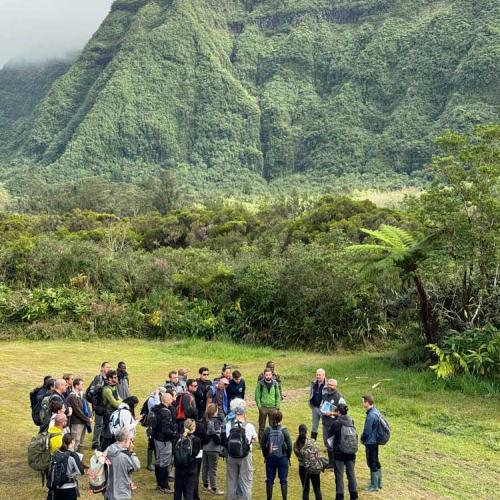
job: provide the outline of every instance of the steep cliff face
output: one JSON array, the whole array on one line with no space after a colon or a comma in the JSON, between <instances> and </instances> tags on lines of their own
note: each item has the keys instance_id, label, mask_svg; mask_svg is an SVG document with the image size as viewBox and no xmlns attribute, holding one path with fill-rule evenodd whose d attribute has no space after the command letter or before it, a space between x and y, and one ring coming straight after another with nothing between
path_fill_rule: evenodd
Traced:
<instances>
[{"instance_id":1,"label":"steep cliff face","mask_svg":"<svg viewBox=\"0 0 500 500\"><path fill-rule=\"evenodd\" d=\"M49 175L58 178L78 177L87 173L138 175L149 165L187 170L215 183L245 172L270 180L298 172L322 175L338 175L348 172L411 172L420 168L433 153L432 138L446 127L464 130L476 123L498 120L498 96L495 78L499 71L499 8L496 1L366 0L117 0L105 21L69 70L53 84L49 94L41 100L21 142L9 147L36 164L48 166Z\"/></svg>"}]
</instances>

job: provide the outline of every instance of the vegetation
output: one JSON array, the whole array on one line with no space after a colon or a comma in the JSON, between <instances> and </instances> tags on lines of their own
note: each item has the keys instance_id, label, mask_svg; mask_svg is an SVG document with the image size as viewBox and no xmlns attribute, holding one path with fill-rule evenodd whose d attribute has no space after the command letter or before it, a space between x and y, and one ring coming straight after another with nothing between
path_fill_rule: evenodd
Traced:
<instances>
[{"instance_id":1,"label":"vegetation","mask_svg":"<svg viewBox=\"0 0 500 500\"><path fill-rule=\"evenodd\" d=\"M24 500L41 498L45 491L38 476L29 469L26 460L26 447L35 430L30 418L28 392L48 373L59 376L64 372L71 372L88 382L97 373L101 362L107 358L115 365L122 359L127 362L132 391L142 401L156 385L164 382L170 369L185 366L194 374L200 366L208 366L215 377L224 362L234 363L244 374L250 395L258 374L269 359L275 360L282 378L286 396L283 403L284 423L295 440L298 425L303 422L310 426L311 417L307 402L307 385L320 365L339 380L339 388L345 396L359 432L365 419L360 397L367 392L373 393L378 407L386 414L394 433L389 444L381 449L381 461L385 471L384 493L377 497L446 499L495 498L500 477L500 435L498 384L469 375L461 375L452 380L436 380L431 372L397 368L392 363L393 353L370 354L366 353L325 355L290 351L276 351L266 347L245 346L229 343L207 342L190 338L179 341L156 342L133 339L117 342L108 340L88 341L3 342L0 354L0 400L16 402L17 418L12 419L12 405L5 404L0 407L0 426L6 434L17 438L4 440L2 455L3 476L0 485L0 497ZM144 469L134 477L138 485L133 497L140 500L159 497L155 492L154 475ZM264 466L260 450L254 449L255 476L254 485L254 498L265 498ZM291 499L300 498L300 484L297 472L298 462L292 457L289 493ZM361 449L355 465L360 489L368 484L369 473ZM137 436L136 449L143 466L147 463L145 431L141 427ZM322 476L322 489L326 499L334 496L334 479L331 470ZM224 487L225 467L222 462L219 468L220 485ZM252 406L249 416L250 422L257 423L257 410ZM87 482L84 478L80 489L84 496ZM30 375L19 368L30 366ZM88 448L85 452L85 464L90 458Z\"/></svg>"},{"instance_id":2,"label":"vegetation","mask_svg":"<svg viewBox=\"0 0 500 500\"><path fill-rule=\"evenodd\" d=\"M212 198L215 192L238 197L268 193L287 192L294 187L320 193L331 192L336 186L393 188L426 182L421 169L435 151L434 138L446 128L467 134L475 124L499 121L495 74L499 74L497 40L499 8L494 0L431 1L377 0L319 0L199 1L117 0L105 21L69 70L61 66L45 71L33 70L27 81L40 85L29 106L16 106L16 116L0 119L2 175L12 193L24 192L25 183L36 170L43 181L66 183L96 174L116 183L132 183L165 170L173 172L192 197ZM25 86L16 84L15 69L0 71L0 92L13 102L22 102L27 94Z\"/></svg>"}]
</instances>

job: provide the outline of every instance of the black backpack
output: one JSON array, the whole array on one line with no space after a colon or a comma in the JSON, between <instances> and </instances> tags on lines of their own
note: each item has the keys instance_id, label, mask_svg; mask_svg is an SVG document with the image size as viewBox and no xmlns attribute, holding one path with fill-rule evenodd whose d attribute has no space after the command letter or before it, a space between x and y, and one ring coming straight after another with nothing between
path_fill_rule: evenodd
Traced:
<instances>
[{"instance_id":1,"label":"black backpack","mask_svg":"<svg viewBox=\"0 0 500 500\"><path fill-rule=\"evenodd\" d=\"M389 425L386 419L380 413L379 415L376 433L377 444L381 445L385 445L389 441L391 434L391 430Z\"/></svg>"},{"instance_id":2,"label":"black backpack","mask_svg":"<svg viewBox=\"0 0 500 500\"><path fill-rule=\"evenodd\" d=\"M174 462L177 467L189 467L194 461L192 454L192 441L191 437L187 436L181 436L178 440L175 446L174 451Z\"/></svg>"},{"instance_id":3,"label":"black backpack","mask_svg":"<svg viewBox=\"0 0 500 500\"><path fill-rule=\"evenodd\" d=\"M69 481L67 476L68 462L71 452L66 451L66 452L57 451L52 458L49 470L47 481L47 486L50 491L55 491L60 489L63 485Z\"/></svg>"},{"instance_id":4,"label":"black backpack","mask_svg":"<svg viewBox=\"0 0 500 500\"><path fill-rule=\"evenodd\" d=\"M247 439L246 435L245 426L238 421L236 421L230 431L227 444L228 451L228 455L233 458L244 458L249 455L250 450L250 446Z\"/></svg>"},{"instance_id":5,"label":"black backpack","mask_svg":"<svg viewBox=\"0 0 500 500\"><path fill-rule=\"evenodd\" d=\"M140 413L143 417L141 420L141 425L145 427L148 427L147 420L148 414L150 413L149 410L148 401L149 403L149 397L148 397L143 404L141 409Z\"/></svg>"},{"instance_id":6,"label":"black backpack","mask_svg":"<svg viewBox=\"0 0 500 500\"><path fill-rule=\"evenodd\" d=\"M33 389L30 393L30 403L32 415L32 419L35 425L40 426L42 425L41 419L40 417L41 403L47 392L46 387L39 387Z\"/></svg>"}]
</instances>

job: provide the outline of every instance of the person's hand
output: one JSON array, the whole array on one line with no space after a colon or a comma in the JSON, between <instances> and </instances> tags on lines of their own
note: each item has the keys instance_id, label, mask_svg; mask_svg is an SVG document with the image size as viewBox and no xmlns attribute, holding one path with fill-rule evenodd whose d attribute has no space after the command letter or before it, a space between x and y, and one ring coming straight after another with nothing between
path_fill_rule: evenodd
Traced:
<instances>
[{"instance_id":1,"label":"person's hand","mask_svg":"<svg viewBox=\"0 0 500 500\"><path fill-rule=\"evenodd\" d=\"M141 421L143 417L143 415L137 415L136 417L135 415L135 420L137 423Z\"/></svg>"},{"instance_id":2,"label":"person's hand","mask_svg":"<svg viewBox=\"0 0 500 500\"><path fill-rule=\"evenodd\" d=\"M327 412L325 415L329 417L330 417L334 416L334 412Z\"/></svg>"},{"instance_id":3,"label":"person's hand","mask_svg":"<svg viewBox=\"0 0 500 500\"><path fill-rule=\"evenodd\" d=\"M154 393L157 397L158 396L160 392L159 388L157 388L158 389L155 389Z\"/></svg>"},{"instance_id":4,"label":"person's hand","mask_svg":"<svg viewBox=\"0 0 500 500\"><path fill-rule=\"evenodd\" d=\"M67 412L67 416L71 416L72 414L72 407L68 407Z\"/></svg>"},{"instance_id":5,"label":"person's hand","mask_svg":"<svg viewBox=\"0 0 500 500\"><path fill-rule=\"evenodd\" d=\"M130 443L128 447L128 451L131 452L133 452L134 448L134 442L132 441L130 441Z\"/></svg>"}]
</instances>

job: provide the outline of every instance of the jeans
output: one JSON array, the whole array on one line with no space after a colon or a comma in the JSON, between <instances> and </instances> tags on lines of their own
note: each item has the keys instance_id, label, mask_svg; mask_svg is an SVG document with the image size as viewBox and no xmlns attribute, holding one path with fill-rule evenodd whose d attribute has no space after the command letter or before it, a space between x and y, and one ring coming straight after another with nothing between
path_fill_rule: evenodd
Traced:
<instances>
[{"instance_id":1,"label":"jeans","mask_svg":"<svg viewBox=\"0 0 500 500\"><path fill-rule=\"evenodd\" d=\"M313 433L317 433L319 428L319 425L322 415L319 407L314 407L313 405L312 410L312 425L311 432Z\"/></svg>"},{"instance_id":2,"label":"jeans","mask_svg":"<svg viewBox=\"0 0 500 500\"><path fill-rule=\"evenodd\" d=\"M281 486L282 485L287 485L287 480L289 467L289 463L288 459L286 455L280 457L268 457L265 462L266 466L266 483L270 485L274 484L275 477L277 471Z\"/></svg>"},{"instance_id":3,"label":"jeans","mask_svg":"<svg viewBox=\"0 0 500 500\"><path fill-rule=\"evenodd\" d=\"M343 479L344 471L344 467L346 472L348 481L348 489L350 493L357 491L357 483L355 473L355 460L348 460L344 461L335 459L334 462L334 469L336 488L336 495L344 495L344 483Z\"/></svg>"},{"instance_id":4,"label":"jeans","mask_svg":"<svg viewBox=\"0 0 500 500\"><path fill-rule=\"evenodd\" d=\"M365 445L366 455L367 464L371 472L375 472L381 469L381 465L379 461L379 455L378 457L379 448L379 444L368 444L370 445Z\"/></svg>"},{"instance_id":5,"label":"jeans","mask_svg":"<svg viewBox=\"0 0 500 500\"><path fill-rule=\"evenodd\" d=\"M100 437L102 432L103 426L103 417L104 416L95 414L94 419L94 425L92 443L92 448L95 449L99 447L100 441Z\"/></svg>"},{"instance_id":6,"label":"jeans","mask_svg":"<svg viewBox=\"0 0 500 500\"><path fill-rule=\"evenodd\" d=\"M202 470L202 481L205 486L209 486L213 490L217 489L216 479L219 454L218 452L203 451Z\"/></svg>"},{"instance_id":7,"label":"jeans","mask_svg":"<svg viewBox=\"0 0 500 500\"><path fill-rule=\"evenodd\" d=\"M174 496L174 500L194 500L194 492L197 476L197 468L196 463L188 468L184 468L176 467L175 470Z\"/></svg>"},{"instance_id":8,"label":"jeans","mask_svg":"<svg viewBox=\"0 0 500 500\"><path fill-rule=\"evenodd\" d=\"M320 474L311 475L307 473L305 467L301 465L299 468L299 475L303 489L302 500L309 500L309 496L310 486L312 484L316 500L322 500L321 488L320 483Z\"/></svg>"},{"instance_id":9,"label":"jeans","mask_svg":"<svg viewBox=\"0 0 500 500\"><path fill-rule=\"evenodd\" d=\"M248 456L240 459L229 457L227 459L227 499L236 500L252 500L253 464L251 451Z\"/></svg>"}]
</instances>

